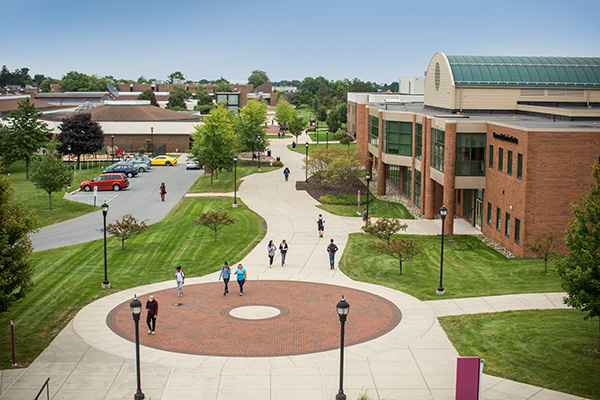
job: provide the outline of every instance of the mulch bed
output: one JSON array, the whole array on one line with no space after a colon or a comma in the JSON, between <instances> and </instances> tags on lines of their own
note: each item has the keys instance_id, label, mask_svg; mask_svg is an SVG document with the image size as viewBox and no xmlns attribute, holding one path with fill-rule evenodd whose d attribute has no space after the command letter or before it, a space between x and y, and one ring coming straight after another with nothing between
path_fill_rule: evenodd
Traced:
<instances>
[{"instance_id":1,"label":"mulch bed","mask_svg":"<svg viewBox=\"0 0 600 400\"><path fill-rule=\"evenodd\" d=\"M308 183L301 181L296 181L296 190L305 190L313 198L318 201L320 197L326 195L339 196L337 189L324 187L316 182L316 178L312 176L308 178ZM351 189L348 193L352 194L356 194L360 190L362 195L366 193L366 187L360 180L356 180Z\"/></svg>"}]
</instances>

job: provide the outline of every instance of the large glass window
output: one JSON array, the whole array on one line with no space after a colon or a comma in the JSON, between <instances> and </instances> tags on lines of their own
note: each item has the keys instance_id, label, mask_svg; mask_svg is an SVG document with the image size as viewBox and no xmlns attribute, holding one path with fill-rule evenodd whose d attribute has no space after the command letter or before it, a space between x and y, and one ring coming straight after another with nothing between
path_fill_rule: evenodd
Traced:
<instances>
[{"instance_id":1,"label":"large glass window","mask_svg":"<svg viewBox=\"0 0 600 400\"><path fill-rule=\"evenodd\" d=\"M463 217L470 222L473 222L473 190L471 189L464 189L463 204Z\"/></svg>"},{"instance_id":2,"label":"large glass window","mask_svg":"<svg viewBox=\"0 0 600 400\"><path fill-rule=\"evenodd\" d=\"M504 152L503 148L499 148L498 155L498 171L502 172L503 170L503 152Z\"/></svg>"},{"instance_id":3,"label":"large glass window","mask_svg":"<svg viewBox=\"0 0 600 400\"><path fill-rule=\"evenodd\" d=\"M517 160L517 179L522 179L523 169L523 154L518 153Z\"/></svg>"},{"instance_id":4,"label":"large glass window","mask_svg":"<svg viewBox=\"0 0 600 400\"><path fill-rule=\"evenodd\" d=\"M400 190L400 166L394 165L386 165L387 173L387 178L388 180L396 189Z\"/></svg>"},{"instance_id":5,"label":"large glass window","mask_svg":"<svg viewBox=\"0 0 600 400\"><path fill-rule=\"evenodd\" d=\"M456 162L456 176L485 176L485 159L486 137L486 133L457 133Z\"/></svg>"},{"instance_id":6,"label":"large glass window","mask_svg":"<svg viewBox=\"0 0 600 400\"><path fill-rule=\"evenodd\" d=\"M496 230L499 231L500 231L501 223L501 210L498 206L496 209Z\"/></svg>"},{"instance_id":7,"label":"large glass window","mask_svg":"<svg viewBox=\"0 0 600 400\"><path fill-rule=\"evenodd\" d=\"M515 224L514 228L515 230L514 237L514 241L516 244L520 244L520 220L517 218L515 218Z\"/></svg>"},{"instance_id":8,"label":"large glass window","mask_svg":"<svg viewBox=\"0 0 600 400\"><path fill-rule=\"evenodd\" d=\"M507 156L507 173L508 175L512 175L513 165L513 152L509 150Z\"/></svg>"},{"instance_id":9,"label":"large glass window","mask_svg":"<svg viewBox=\"0 0 600 400\"><path fill-rule=\"evenodd\" d=\"M495 146L491 145L489 147L489 168L493 168L494 161L494 147Z\"/></svg>"},{"instance_id":10,"label":"large glass window","mask_svg":"<svg viewBox=\"0 0 600 400\"><path fill-rule=\"evenodd\" d=\"M432 158L431 165L440 172L444 172L444 163L445 141L445 132L434 128L432 128L432 145L431 154Z\"/></svg>"},{"instance_id":11,"label":"large glass window","mask_svg":"<svg viewBox=\"0 0 600 400\"><path fill-rule=\"evenodd\" d=\"M391 154L397 154L407 156L412 156L412 122L386 121L385 125L386 129L386 153Z\"/></svg>"},{"instance_id":12,"label":"large glass window","mask_svg":"<svg viewBox=\"0 0 600 400\"><path fill-rule=\"evenodd\" d=\"M415 157L420 160L422 159L422 124L417 123L415 127L415 154L416 152Z\"/></svg>"},{"instance_id":13,"label":"large glass window","mask_svg":"<svg viewBox=\"0 0 600 400\"><path fill-rule=\"evenodd\" d=\"M378 147L379 141L379 118L374 116L371 116L370 121L370 144L374 146Z\"/></svg>"},{"instance_id":14,"label":"large glass window","mask_svg":"<svg viewBox=\"0 0 600 400\"><path fill-rule=\"evenodd\" d=\"M509 213L505 213L505 236L508 238L510 235L510 222L511 216Z\"/></svg>"},{"instance_id":15,"label":"large glass window","mask_svg":"<svg viewBox=\"0 0 600 400\"><path fill-rule=\"evenodd\" d=\"M404 171L403 182L403 193L408 199L412 199L411 193L412 193L411 189L412 181L412 168L410 167L403 167Z\"/></svg>"},{"instance_id":16,"label":"large glass window","mask_svg":"<svg viewBox=\"0 0 600 400\"><path fill-rule=\"evenodd\" d=\"M490 202L488 202L487 205L487 224L491 226L492 220L492 206Z\"/></svg>"},{"instance_id":17,"label":"large glass window","mask_svg":"<svg viewBox=\"0 0 600 400\"><path fill-rule=\"evenodd\" d=\"M415 170L415 174L414 180L415 178L414 189L414 202L417 207L420 207L421 193L421 173L419 170Z\"/></svg>"}]
</instances>

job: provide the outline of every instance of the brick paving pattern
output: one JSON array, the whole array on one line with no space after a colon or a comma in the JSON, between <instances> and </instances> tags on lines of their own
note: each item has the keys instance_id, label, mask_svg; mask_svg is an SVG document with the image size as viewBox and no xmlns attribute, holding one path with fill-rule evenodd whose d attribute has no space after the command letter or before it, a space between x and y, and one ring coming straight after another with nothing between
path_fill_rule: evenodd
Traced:
<instances>
[{"instance_id":1,"label":"brick paving pattern","mask_svg":"<svg viewBox=\"0 0 600 400\"><path fill-rule=\"evenodd\" d=\"M359 290L331 285L306 282L276 281L251 281L246 284L243 296L239 296L237 282L231 281L229 294L223 297L223 283L219 282L184 286L184 297L178 297L176 288L151 293L160 304L155 335L147 335L145 308L142 313L140 323L140 343L145 346L174 352L214 356L251 357L267 357L306 354L339 348L340 324L335 306L343 294L350 305L346 328L345 345L349 346L371 340L388 332L398 325L402 316L400 311L394 304L379 296ZM115 333L128 340L134 341L134 326L128 301L114 308L107 317L107 324ZM235 308L254 305L276 307L281 313L274 317L256 320L241 319L232 316L228 313ZM144 307L149 295L139 297ZM184 305L175 306L176 302Z\"/></svg>"}]
</instances>

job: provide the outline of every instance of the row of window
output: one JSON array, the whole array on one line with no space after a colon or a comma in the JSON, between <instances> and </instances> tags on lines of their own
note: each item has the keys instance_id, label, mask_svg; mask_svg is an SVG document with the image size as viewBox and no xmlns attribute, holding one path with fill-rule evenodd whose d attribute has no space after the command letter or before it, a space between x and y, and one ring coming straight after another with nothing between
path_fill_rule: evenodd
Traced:
<instances>
[{"instance_id":1,"label":"row of window","mask_svg":"<svg viewBox=\"0 0 600 400\"><path fill-rule=\"evenodd\" d=\"M510 238L511 230L511 214L505 211L504 218L504 233L505 237ZM516 244L520 244L520 221L518 218L514 218L514 241ZM498 232L501 232L502 218L502 212L500 208L496 206L496 216L495 227ZM492 224L492 205L489 201L487 204L487 223L490 227Z\"/></svg>"},{"instance_id":2,"label":"row of window","mask_svg":"<svg viewBox=\"0 0 600 400\"><path fill-rule=\"evenodd\" d=\"M506 171L507 175L512 176L513 174L513 151L508 150L506 160ZM521 180L523 175L523 154L519 153L517 155L517 172L516 177ZM498 149L498 161L497 170L502 173L504 169L504 150L501 146ZM488 167L493 169L494 165L494 146L490 144L489 149L489 160Z\"/></svg>"}]
</instances>

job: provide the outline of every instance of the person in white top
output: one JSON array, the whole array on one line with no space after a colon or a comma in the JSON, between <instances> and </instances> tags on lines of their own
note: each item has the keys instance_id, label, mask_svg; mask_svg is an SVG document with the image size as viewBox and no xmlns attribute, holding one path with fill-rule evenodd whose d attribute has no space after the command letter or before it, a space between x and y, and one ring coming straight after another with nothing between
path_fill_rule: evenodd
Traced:
<instances>
[{"instance_id":1,"label":"person in white top","mask_svg":"<svg viewBox=\"0 0 600 400\"><path fill-rule=\"evenodd\" d=\"M177 285L179 292L178 297L183 296L183 292L182 287L184 283L185 275L183 271L180 266L178 266L175 275Z\"/></svg>"}]
</instances>

